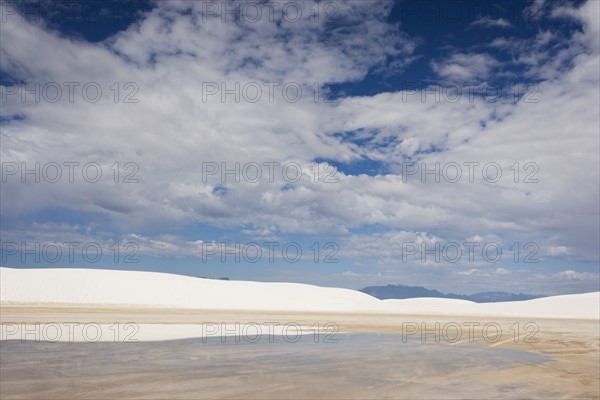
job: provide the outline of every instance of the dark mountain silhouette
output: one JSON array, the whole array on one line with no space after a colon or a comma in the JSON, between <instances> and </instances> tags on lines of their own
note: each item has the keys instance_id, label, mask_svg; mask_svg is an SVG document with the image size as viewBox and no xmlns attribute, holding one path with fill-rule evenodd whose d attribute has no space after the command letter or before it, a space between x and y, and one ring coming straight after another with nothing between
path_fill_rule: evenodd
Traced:
<instances>
[{"instance_id":1,"label":"dark mountain silhouette","mask_svg":"<svg viewBox=\"0 0 600 400\"><path fill-rule=\"evenodd\" d=\"M450 293L445 294L436 290L431 290L418 286L391 285L385 286L372 286L361 289L360 291L380 299L400 299L426 297L445 298L459 299L468 300L480 303L524 300L528 300L545 296L542 295L529 295L521 293L517 294L499 291L493 292L481 292L470 295L466 295Z\"/></svg>"}]
</instances>

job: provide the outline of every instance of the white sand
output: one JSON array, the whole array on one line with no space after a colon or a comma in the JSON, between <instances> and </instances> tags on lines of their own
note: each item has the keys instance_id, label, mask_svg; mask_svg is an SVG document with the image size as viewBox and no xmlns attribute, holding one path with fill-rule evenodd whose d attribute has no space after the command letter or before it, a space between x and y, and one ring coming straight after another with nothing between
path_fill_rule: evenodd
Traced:
<instances>
[{"instance_id":1,"label":"white sand","mask_svg":"<svg viewBox=\"0 0 600 400\"><path fill-rule=\"evenodd\" d=\"M392 312L405 313L414 313L426 315L458 315L522 317L541 318L599 319L600 319L600 292L554 296L524 301L520 301L489 303L477 303L469 301L456 299L422 298L395 300L383 300Z\"/></svg>"},{"instance_id":2,"label":"white sand","mask_svg":"<svg viewBox=\"0 0 600 400\"><path fill-rule=\"evenodd\" d=\"M195 338L203 338L204 342L210 339L218 339L222 342L227 343L255 342L263 340L275 341L275 337L281 337L288 342L293 343L299 340L302 335L329 334L328 330L294 324L260 323L226 323L208 322L196 324L142 324L132 323L120 324L59 322L30 324L9 322L3 321L0 325L0 342L15 340L35 342L109 342L128 343Z\"/></svg>"},{"instance_id":3,"label":"white sand","mask_svg":"<svg viewBox=\"0 0 600 400\"><path fill-rule=\"evenodd\" d=\"M229 310L320 311L357 311L377 310L381 305L380 301L366 294L349 289L329 288L293 283L269 283L205 279L164 273L87 269L22 269L0 268L0 301L5 302L34 303L50 303L102 305L125 305L195 309Z\"/></svg>"},{"instance_id":4,"label":"white sand","mask_svg":"<svg viewBox=\"0 0 600 400\"><path fill-rule=\"evenodd\" d=\"M551 318L600 319L600 292L572 295L557 296L518 302L484 303L480 304L462 300L431 298L423 298L396 300L380 300L358 291L293 283L268 283L241 281L227 281L198 278L164 273L89 269L15 269L2 267L0 271L0 301L6 303L95 305L120 305L208 310L240 310L334 312L371 312L413 314L505 316Z\"/></svg>"}]
</instances>

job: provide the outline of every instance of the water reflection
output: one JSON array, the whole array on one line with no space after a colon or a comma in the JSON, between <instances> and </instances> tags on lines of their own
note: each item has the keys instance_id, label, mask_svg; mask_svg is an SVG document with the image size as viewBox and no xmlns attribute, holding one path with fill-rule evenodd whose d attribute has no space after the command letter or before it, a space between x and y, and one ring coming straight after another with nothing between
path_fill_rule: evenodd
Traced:
<instances>
[{"instance_id":1,"label":"water reflection","mask_svg":"<svg viewBox=\"0 0 600 400\"><path fill-rule=\"evenodd\" d=\"M538 365L548 361L543 356L521 351L472 345L459 346L411 341L403 343L399 335L377 334L338 334L338 343L324 343L321 336L316 344L314 335L304 336L295 344L276 336L272 342L266 337L255 343L229 338L225 344L215 337L206 341L194 339L160 342L128 343L25 343L10 341L0 345L1 398L7 398L187 398L300 398L307 397L330 398L481 398L519 397L524 388L477 381L478 372L504 369L518 364Z\"/></svg>"}]
</instances>

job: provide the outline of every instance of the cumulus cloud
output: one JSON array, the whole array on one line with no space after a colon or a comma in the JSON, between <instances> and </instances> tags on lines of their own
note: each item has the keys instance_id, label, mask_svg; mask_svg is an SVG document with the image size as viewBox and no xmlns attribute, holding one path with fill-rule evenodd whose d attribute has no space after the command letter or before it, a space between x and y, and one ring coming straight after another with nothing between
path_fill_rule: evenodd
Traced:
<instances>
[{"instance_id":1,"label":"cumulus cloud","mask_svg":"<svg viewBox=\"0 0 600 400\"><path fill-rule=\"evenodd\" d=\"M80 93L74 102L22 102L14 95L2 106L2 160L25 164L60 162L98 163L106 174L98 184L85 181L27 184L12 179L3 184L2 213L16 220L57 208L76 213L98 231L111 231L115 237L135 236L151 254L193 254L200 235L163 236L166 231L202 226L235 229L246 235L272 239L285 234L327 235L347 245L344 254L371 254L376 265L387 266L397 261L400 241L464 240L475 235L496 235L507 243L538 243L544 256L586 261L598 261L598 107L598 1L556 12L552 18L569 18L582 24L582 31L566 37L542 29L530 44L519 48L509 39L493 41L494 48L508 49L535 86L507 86L502 94L485 97L479 88L471 97L464 87L458 101L447 101L450 94L428 86L364 96L343 96L337 102L315 101L315 90L326 90L330 84L360 82L369 72L416 59L420 41L402 32L402 26L388 22L391 2L341 2L334 24L308 17L291 24L278 14L274 20L224 22L217 16L203 17L199 2L168 2L159 2L136 23L98 44L67 37L41 24L13 18L2 24L2 72L28 84L55 82L96 82L104 91L99 102L82 101ZM271 162L300 164L301 180L291 183L278 172L273 182L222 182L216 175L204 180L202 162L228 163ZM430 62L440 79L456 83L490 79L505 65L486 52L467 51ZM344 165L367 160L382 164L384 173L370 175L337 172L337 183L314 182L315 160L328 160ZM464 176L458 183L406 174L406 162L446 165L457 161ZM497 163L503 171L498 183L485 181L479 168L474 181L467 180L464 162ZM264 93L256 103L222 94L222 88L235 91L236 85L259 85ZM114 163L132 162L139 168L137 183L113 182ZM283 85L292 83L304 93L296 103L285 99ZM119 83L121 101L114 102L114 82ZM218 94L207 95L207 84L217 84ZM385 232L364 233L360 230L374 225ZM267 82L273 83L275 99L270 101ZM132 93L137 102L125 103L122 96ZM537 183L522 182L533 170ZM505 275L506 265L495 269L495 275ZM324 163L315 166L326 175ZM301 2L307 9L316 4Z\"/></svg>"},{"instance_id":2,"label":"cumulus cloud","mask_svg":"<svg viewBox=\"0 0 600 400\"><path fill-rule=\"evenodd\" d=\"M557 277L572 280L584 280L593 281L593 279L598 277L598 274L591 273L587 272L579 272L572 270L564 270L554 275Z\"/></svg>"}]
</instances>

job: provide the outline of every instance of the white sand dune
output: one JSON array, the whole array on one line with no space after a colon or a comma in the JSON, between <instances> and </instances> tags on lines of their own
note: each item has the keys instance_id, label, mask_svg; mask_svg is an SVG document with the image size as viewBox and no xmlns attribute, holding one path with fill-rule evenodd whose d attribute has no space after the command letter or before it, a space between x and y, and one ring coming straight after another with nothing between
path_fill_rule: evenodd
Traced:
<instances>
[{"instance_id":1,"label":"white sand dune","mask_svg":"<svg viewBox=\"0 0 600 400\"><path fill-rule=\"evenodd\" d=\"M17 269L2 267L0 271L0 301L6 303L62 304L115 306L119 305L214 310L300 311L305 312L370 312L412 314L505 316L551 318L600 319L600 292L571 295L556 296L526 301L478 304L470 301L433 298L422 298L398 300L380 300L366 294L353 290L292 283L272 283L212 280L164 273L89 269Z\"/></svg>"},{"instance_id":2,"label":"white sand dune","mask_svg":"<svg viewBox=\"0 0 600 400\"><path fill-rule=\"evenodd\" d=\"M422 298L395 300L383 300L389 308L398 313L414 313L428 315L465 315L518 317L551 318L594 319L600 319L600 292L554 296L530 300L492 303L477 303L465 300L454 299Z\"/></svg>"},{"instance_id":3,"label":"white sand dune","mask_svg":"<svg viewBox=\"0 0 600 400\"><path fill-rule=\"evenodd\" d=\"M287 283L270 283L206 279L165 273L87 269L22 269L0 268L0 301L28 303L53 303L111 305L127 305L218 310L333 311L376 310L379 304L378 300L366 294L349 289L327 288L310 285Z\"/></svg>"}]
</instances>

